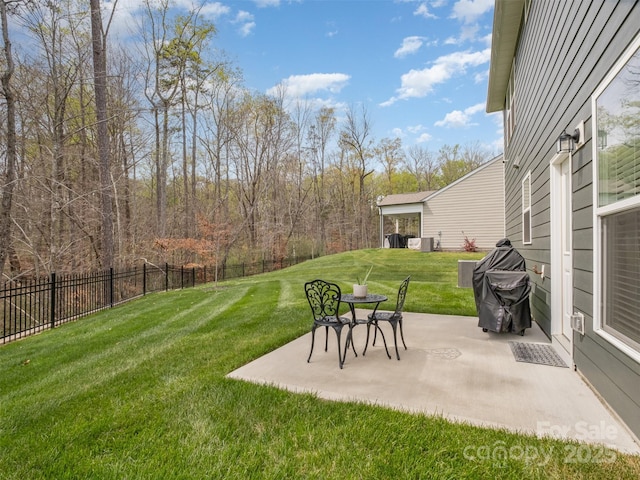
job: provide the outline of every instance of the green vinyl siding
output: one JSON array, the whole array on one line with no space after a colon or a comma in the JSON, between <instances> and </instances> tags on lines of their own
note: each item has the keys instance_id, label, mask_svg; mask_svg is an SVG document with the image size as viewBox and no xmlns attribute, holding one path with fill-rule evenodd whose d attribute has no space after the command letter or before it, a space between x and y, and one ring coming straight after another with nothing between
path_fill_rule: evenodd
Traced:
<instances>
[{"instance_id":1,"label":"green vinyl siding","mask_svg":"<svg viewBox=\"0 0 640 480\"><path fill-rule=\"evenodd\" d=\"M631 42L640 32L640 2L604 2L597 0L568 0L564 2L533 1L527 20L522 26L515 56L516 127L505 149L505 234L525 258L534 285L530 299L534 319L550 337L552 324L551 291L563 280L531 274L533 265L546 265L549 270L552 244L551 229L550 162L555 156L555 141L563 130L571 131L583 120L585 141L571 157L572 216L573 308L585 315L586 336L574 333L573 354L576 367L614 409L636 435L640 437L640 364L594 331L594 240L592 111L591 102L593 93L602 83ZM522 244L522 179L531 171L531 208L532 244ZM512 167L516 157L520 168Z\"/></svg>"}]
</instances>

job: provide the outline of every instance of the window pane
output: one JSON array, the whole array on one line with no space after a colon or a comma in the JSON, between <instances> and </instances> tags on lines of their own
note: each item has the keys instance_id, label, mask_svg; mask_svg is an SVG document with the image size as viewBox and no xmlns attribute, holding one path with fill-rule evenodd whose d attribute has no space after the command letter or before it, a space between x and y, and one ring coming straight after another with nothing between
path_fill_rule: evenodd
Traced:
<instances>
[{"instance_id":1,"label":"window pane","mask_svg":"<svg viewBox=\"0 0 640 480\"><path fill-rule=\"evenodd\" d=\"M597 113L597 133L599 188L599 206L604 206L640 194L640 50L636 52L600 96L596 99Z\"/></svg>"},{"instance_id":2,"label":"window pane","mask_svg":"<svg viewBox=\"0 0 640 480\"><path fill-rule=\"evenodd\" d=\"M527 209L531 207L530 202L531 197L530 192L530 175L528 174L524 179L522 185L522 197L523 209Z\"/></svg>"},{"instance_id":3,"label":"window pane","mask_svg":"<svg viewBox=\"0 0 640 480\"><path fill-rule=\"evenodd\" d=\"M603 279L603 317L606 330L625 340L630 340L629 345L640 344L640 285L640 207L631 210L603 217Z\"/></svg>"},{"instance_id":4,"label":"window pane","mask_svg":"<svg viewBox=\"0 0 640 480\"><path fill-rule=\"evenodd\" d=\"M523 212L523 243L527 244L531 243L531 213L530 209Z\"/></svg>"},{"instance_id":5,"label":"window pane","mask_svg":"<svg viewBox=\"0 0 640 480\"><path fill-rule=\"evenodd\" d=\"M531 244L531 177L529 171L522 181L522 214L523 236L523 243L527 244Z\"/></svg>"}]
</instances>

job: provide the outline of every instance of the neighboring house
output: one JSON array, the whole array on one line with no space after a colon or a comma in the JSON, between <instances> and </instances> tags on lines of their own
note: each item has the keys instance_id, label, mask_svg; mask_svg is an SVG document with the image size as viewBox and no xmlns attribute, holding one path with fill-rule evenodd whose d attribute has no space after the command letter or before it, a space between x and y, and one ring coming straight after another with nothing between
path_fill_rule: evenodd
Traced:
<instances>
[{"instance_id":1,"label":"neighboring house","mask_svg":"<svg viewBox=\"0 0 640 480\"><path fill-rule=\"evenodd\" d=\"M449 185L437 191L392 195L387 196L378 201L381 221L381 243L384 247L385 236L396 233L434 239L434 245L446 250L463 250L465 235L471 240L475 238L475 244L479 249L488 250L494 248L497 241L504 237L504 169L502 156L498 156ZM394 231L389 231L389 224L395 225ZM401 222L405 226L404 231L400 231Z\"/></svg>"},{"instance_id":2,"label":"neighboring house","mask_svg":"<svg viewBox=\"0 0 640 480\"><path fill-rule=\"evenodd\" d=\"M579 373L591 384L635 434L640 437L640 4L636 1L569 0L565 1L497 0L495 4L487 112L504 112L506 235L525 258L534 283L530 302L535 320L556 344L566 349ZM565 130L562 140L572 145L561 149L558 141Z\"/></svg>"}]
</instances>

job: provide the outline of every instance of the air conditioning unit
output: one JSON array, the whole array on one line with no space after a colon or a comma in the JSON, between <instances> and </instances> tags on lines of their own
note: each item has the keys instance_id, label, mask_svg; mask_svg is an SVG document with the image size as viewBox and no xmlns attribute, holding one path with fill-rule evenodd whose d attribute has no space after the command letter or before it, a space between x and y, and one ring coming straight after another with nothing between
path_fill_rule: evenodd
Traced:
<instances>
[{"instance_id":1,"label":"air conditioning unit","mask_svg":"<svg viewBox=\"0 0 640 480\"><path fill-rule=\"evenodd\" d=\"M583 336L585 332L584 328L584 314L580 312L574 312L574 313L571 317L571 328L575 331L579 332Z\"/></svg>"}]
</instances>

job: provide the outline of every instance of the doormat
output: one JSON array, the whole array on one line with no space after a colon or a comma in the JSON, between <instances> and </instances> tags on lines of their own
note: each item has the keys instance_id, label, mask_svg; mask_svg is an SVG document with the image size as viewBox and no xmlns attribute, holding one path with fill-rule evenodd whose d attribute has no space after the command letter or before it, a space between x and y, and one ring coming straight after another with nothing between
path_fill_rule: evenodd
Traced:
<instances>
[{"instance_id":1,"label":"doormat","mask_svg":"<svg viewBox=\"0 0 640 480\"><path fill-rule=\"evenodd\" d=\"M521 362L538 364L569 368L551 345L545 344L529 343L509 341L510 346L516 361Z\"/></svg>"}]
</instances>

